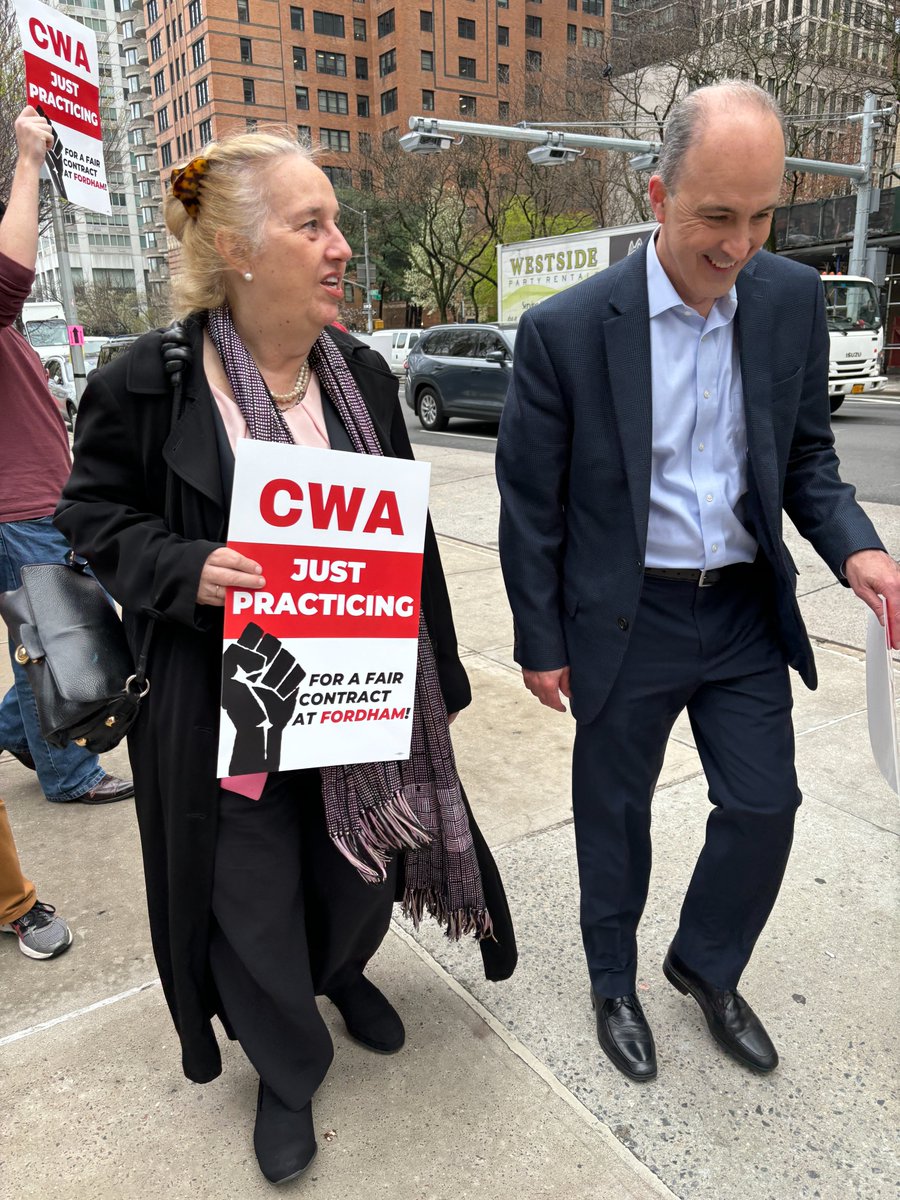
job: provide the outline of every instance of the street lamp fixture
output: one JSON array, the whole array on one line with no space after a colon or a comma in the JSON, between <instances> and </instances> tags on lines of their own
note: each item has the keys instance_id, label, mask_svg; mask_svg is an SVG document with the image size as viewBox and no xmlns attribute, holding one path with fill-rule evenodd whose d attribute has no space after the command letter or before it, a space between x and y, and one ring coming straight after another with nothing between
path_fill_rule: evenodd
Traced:
<instances>
[{"instance_id":1,"label":"street lamp fixture","mask_svg":"<svg viewBox=\"0 0 900 1200\"><path fill-rule=\"evenodd\" d=\"M629 160L629 164L632 169L639 171L650 170L657 165L659 158L658 153L649 153L637 155Z\"/></svg>"}]
</instances>

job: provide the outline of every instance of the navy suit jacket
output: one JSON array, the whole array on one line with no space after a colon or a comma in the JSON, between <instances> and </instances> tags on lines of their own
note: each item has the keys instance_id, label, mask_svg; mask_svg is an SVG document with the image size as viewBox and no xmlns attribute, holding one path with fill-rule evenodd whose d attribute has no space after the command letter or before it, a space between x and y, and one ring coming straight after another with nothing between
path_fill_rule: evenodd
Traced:
<instances>
[{"instance_id":1,"label":"navy suit jacket","mask_svg":"<svg viewBox=\"0 0 900 1200\"><path fill-rule=\"evenodd\" d=\"M501 495L500 554L515 625L517 662L531 670L571 669L573 711L578 720L590 721L599 713L621 666L641 593L650 501L652 432L651 355L645 247L621 262L533 308L518 323L512 377L498 437L497 470ZM812 689L817 685L814 658L796 600L796 568L782 537L783 510L841 580L842 562L855 551L883 545L850 486L840 480L831 427L827 382L829 344L820 279L814 269L760 251L737 277L737 329L748 443L748 488L743 515L774 575L773 601L786 659Z\"/></svg>"}]
</instances>

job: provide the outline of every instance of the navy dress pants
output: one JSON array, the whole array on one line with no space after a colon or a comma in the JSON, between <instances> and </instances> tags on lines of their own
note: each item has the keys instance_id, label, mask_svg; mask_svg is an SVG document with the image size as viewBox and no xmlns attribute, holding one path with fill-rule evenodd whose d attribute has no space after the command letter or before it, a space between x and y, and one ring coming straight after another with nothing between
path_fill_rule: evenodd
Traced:
<instances>
[{"instance_id":1,"label":"navy dress pants","mask_svg":"<svg viewBox=\"0 0 900 1200\"><path fill-rule=\"evenodd\" d=\"M770 575L763 565L728 567L719 583L703 589L691 583L646 577L623 666L599 716L577 726L573 760L574 821L581 892L581 927L592 985L597 995L611 997L635 991L637 958L636 932L645 905L651 868L651 801L672 725L686 707L708 785L710 804L705 841L683 903L673 947L684 963L715 987L735 988L775 902L788 859L800 795L795 774L791 687L774 623Z\"/></svg>"},{"instance_id":2,"label":"navy dress pants","mask_svg":"<svg viewBox=\"0 0 900 1200\"><path fill-rule=\"evenodd\" d=\"M368 885L328 838L318 770L271 774L259 801L221 790L210 934L210 965L228 1026L265 1084L292 1110L303 1109L325 1077L334 1053L331 1038L316 1004L316 996L335 990L359 975L379 947L389 927L395 891L396 857L391 862L385 884Z\"/></svg>"}]
</instances>

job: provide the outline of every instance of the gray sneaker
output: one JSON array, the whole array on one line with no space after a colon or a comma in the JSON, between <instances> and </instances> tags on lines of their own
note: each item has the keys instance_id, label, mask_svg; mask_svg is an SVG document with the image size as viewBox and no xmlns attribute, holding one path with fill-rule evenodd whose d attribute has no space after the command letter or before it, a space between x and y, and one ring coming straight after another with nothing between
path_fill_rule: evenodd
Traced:
<instances>
[{"instance_id":1,"label":"gray sneaker","mask_svg":"<svg viewBox=\"0 0 900 1200\"><path fill-rule=\"evenodd\" d=\"M32 959L50 959L64 952L71 945L73 938L71 930L63 919L55 915L56 909L51 905L38 901L26 914L8 924L0 925L0 932L12 933L18 935L20 951Z\"/></svg>"}]
</instances>

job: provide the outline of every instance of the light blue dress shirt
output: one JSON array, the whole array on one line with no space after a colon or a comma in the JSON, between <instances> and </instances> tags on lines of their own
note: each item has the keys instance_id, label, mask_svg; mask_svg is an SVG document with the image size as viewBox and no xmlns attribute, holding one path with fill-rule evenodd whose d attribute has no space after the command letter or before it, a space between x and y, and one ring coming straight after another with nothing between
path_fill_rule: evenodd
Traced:
<instances>
[{"instance_id":1,"label":"light blue dress shirt","mask_svg":"<svg viewBox=\"0 0 900 1200\"><path fill-rule=\"evenodd\" d=\"M740 562L753 562L758 545L741 523L741 499L747 489L747 444L738 349L734 335L737 300L735 288L715 302L706 320L682 301L658 260L654 237L648 243L646 262L650 321L652 385L652 450L651 487L646 566L710 569Z\"/></svg>"}]
</instances>

